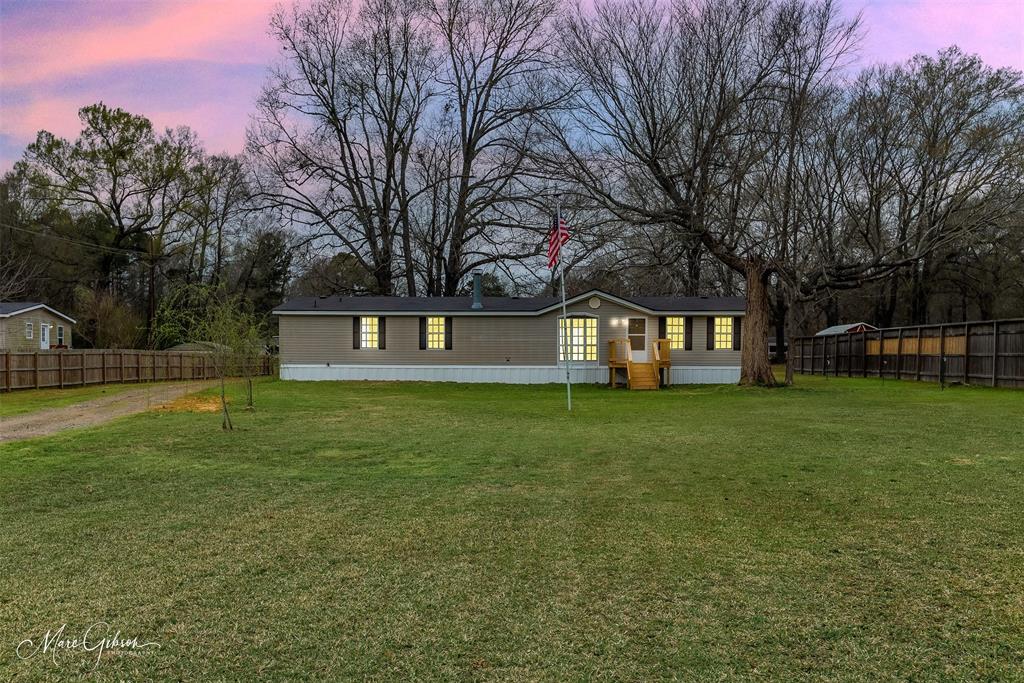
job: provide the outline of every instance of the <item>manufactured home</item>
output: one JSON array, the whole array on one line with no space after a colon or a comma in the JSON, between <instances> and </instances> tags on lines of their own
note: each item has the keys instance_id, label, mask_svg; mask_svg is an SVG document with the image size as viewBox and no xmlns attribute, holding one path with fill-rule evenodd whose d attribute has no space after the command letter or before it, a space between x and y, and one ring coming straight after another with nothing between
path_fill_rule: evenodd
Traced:
<instances>
[{"instance_id":1,"label":"manufactured home","mask_svg":"<svg viewBox=\"0 0 1024 683\"><path fill-rule=\"evenodd\" d=\"M288 380L403 380L512 383L549 383L565 381L565 364L568 359L572 381L580 383L622 382L639 389L672 383L738 383L744 300L738 297L684 297L662 296L618 297L596 289L567 299L565 318L558 298L482 297L477 283L472 297L306 297L289 300L274 311L279 318L280 376Z\"/></svg>"}]
</instances>

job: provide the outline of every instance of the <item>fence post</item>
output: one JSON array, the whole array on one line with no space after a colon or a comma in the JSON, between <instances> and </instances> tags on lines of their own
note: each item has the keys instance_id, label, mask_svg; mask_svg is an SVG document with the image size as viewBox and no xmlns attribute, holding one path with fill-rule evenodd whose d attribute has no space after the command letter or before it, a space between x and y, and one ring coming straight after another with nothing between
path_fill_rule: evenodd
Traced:
<instances>
[{"instance_id":1,"label":"fence post","mask_svg":"<svg viewBox=\"0 0 1024 683\"><path fill-rule=\"evenodd\" d=\"M142 352L138 351L136 354L136 368L137 374L136 379L137 383L142 383L142 372L141 374L142 366Z\"/></svg>"},{"instance_id":2,"label":"fence post","mask_svg":"<svg viewBox=\"0 0 1024 683\"><path fill-rule=\"evenodd\" d=\"M882 367L884 347L884 334L882 331L878 331L877 336L878 347L875 355L876 359L876 372L877 376L882 377L881 369ZM868 376L872 376L870 372L868 372Z\"/></svg>"},{"instance_id":3,"label":"fence post","mask_svg":"<svg viewBox=\"0 0 1024 683\"><path fill-rule=\"evenodd\" d=\"M64 389L64 361L63 363L64 356L63 352L58 351L58 362L59 384L59 388ZM84 383L84 371L83 373L83 385ZM84 363L84 357L83 359L83 365Z\"/></svg>"},{"instance_id":4,"label":"fence post","mask_svg":"<svg viewBox=\"0 0 1024 683\"><path fill-rule=\"evenodd\" d=\"M940 352L939 379L940 387L944 386L945 374L945 325L939 325L940 341Z\"/></svg>"},{"instance_id":5,"label":"fence post","mask_svg":"<svg viewBox=\"0 0 1024 683\"><path fill-rule=\"evenodd\" d=\"M867 378L867 331L863 329L861 333L862 339L862 348L861 352L862 370L862 376Z\"/></svg>"},{"instance_id":6,"label":"fence post","mask_svg":"<svg viewBox=\"0 0 1024 683\"><path fill-rule=\"evenodd\" d=\"M969 364L970 342L970 323L964 323L964 351L963 384L968 386L969 380L969 370L968 372Z\"/></svg>"},{"instance_id":7,"label":"fence post","mask_svg":"<svg viewBox=\"0 0 1024 683\"><path fill-rule=\"evenodd\" d=\"M11 363L9 350L4 352L5 360L6 382L6 390L9 392L13 391L12 380Z\"/></svg>"},{"instance_id":8,"label":"fence post","mask_svg":"<svg viewBox=\"0 0 1024 683\"><path fill-rule=\"evenodd\" d=\"M34 384L34 388L38 389L40 385L39 382L39 371L38 360L39 354L36 350L33 355Z\"/></svg>"},{"instance_id":9,"label":"fence post","mask_svg":"<svg viewBox=\"0 0 1024 683\"><path fill-rule=\"evenodd\" d=\"M916 340L917 346L916 350L915 371L915 381L920 381L921 377L921 347L922 331L921 326L917 327Z\"/></svg>"},{"instance_id":10,"label":"fence post","mask_svg":"<svg viewBox=\"0 0 1024 683\"><path fill-rule=\"evenodd\" d=\"M898 332L897 344L896 367L896 378L897 380L901 379L901 357L903 332L903 328L901 327Z\"/></svg>"},{"instance_id":11,"label":"fence post","mask_svg":"<svg viewBox=\"0 0 1024 683\"><path fill-rule=\"evenodd\" d=\"M991 386L995 388L998 384L998 345L999 341L998 330L998 321L993 321L992 348L992 373Z\"/></svg>"}]
</instances>

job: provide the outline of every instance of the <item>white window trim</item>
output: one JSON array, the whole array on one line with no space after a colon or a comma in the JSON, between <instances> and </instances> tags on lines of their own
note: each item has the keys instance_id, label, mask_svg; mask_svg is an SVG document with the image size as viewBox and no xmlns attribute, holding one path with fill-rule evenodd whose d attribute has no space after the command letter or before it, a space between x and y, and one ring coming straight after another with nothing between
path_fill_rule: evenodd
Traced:
<instances>
[{"instance_id":1,"label":"white window trim","mask_svg":"<svg viewBox=\"0 0 1024 683\"><path fill-rule=\"evenodd\" d=\"M64 345L64 325L58 325L56 335L57 345L59 346Z\"/></svg>"},{"instance_id":2,"label":"white window trim","mask_svg":"<svg viewBox=\"0 0 1024 683\"><path fill-rule=\"evenodd\" d=\"M566 366L566 360L559 358L562 350L559 338L562 326L561 321L567 318L589 318L595 320L595 336L596 360L569 360L568 362L576 366L585 366L600 365L601 346L600 345L600 315L584 313L570 313L564 316L559 315L556 324L555 354L556 364L560 367Z\"/></svg>"},{"instance_id":3,"label":"white window trim","mask_svg":"<svg viewBox=\"0 0 1024 683\"><path fill-rule=\"evenodd\" d=\"M25 322L25 339L30 340L34 339L34 326L32 322Z\"/></svg>"}]
</instances>

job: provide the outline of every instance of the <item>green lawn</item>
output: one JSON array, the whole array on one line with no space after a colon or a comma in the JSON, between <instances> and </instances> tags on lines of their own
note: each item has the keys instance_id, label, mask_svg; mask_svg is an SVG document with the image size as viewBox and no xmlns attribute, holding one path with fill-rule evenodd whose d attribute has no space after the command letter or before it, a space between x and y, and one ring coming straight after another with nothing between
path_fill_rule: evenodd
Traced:
<instances>
[{"instance_id":1,"label":"green lawn","mask_svg":"<svg viewBox=\"0 0 1024 683\"><path fill-rule=\"evenodd\" d=\"M0 393L0 417L4 417L32 412L47 408L64 406L147 386L144 384L102 384L62 389L19 390L8 393Z\"/></svg>"},{"instance_id":2,"label":"green lawn","mask_svg":"<svg viewBox=\"0 0 1024 683\"><path fill-rule=\"evenodd\" d=\"M561 387L353 383L259 383L255 413L235 412L237 432L221 433L217 414L147 413L85 431L0 446L0 679L60 679L95 669L96 680L405 680L673 680L1006 680L1024 678L1024 392L852 379L798 378L799 387L773 390L689 386L648 393L576 387L574 415L565 415ZM96 658L82 653L18 660L16 644L67 623L69 637L100 620L161 648Z\"/></svg>"}]
</instances>

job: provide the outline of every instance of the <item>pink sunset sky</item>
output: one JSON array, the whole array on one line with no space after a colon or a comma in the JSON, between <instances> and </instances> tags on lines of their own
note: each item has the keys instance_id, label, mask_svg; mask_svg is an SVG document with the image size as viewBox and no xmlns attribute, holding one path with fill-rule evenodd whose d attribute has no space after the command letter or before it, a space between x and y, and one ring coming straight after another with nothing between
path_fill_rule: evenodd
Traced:
<instances>
[{"instance_id":1,"label":"pink sunset sky","mask_svg":"<svg viewBox=\"0 0 1024 683\"><path fill-rule=\"evenodd\" d=\"M187 125L196 130L209 151L236 153L242 150L245 128L267 69L278 53L267 33L267 16L279 0L0 0L0 171L8 170L40 128L71 138L78 133L77 109L99 101L150 117L158 127ZM862 63L902 61L919 52L932 53L953 43L995 65L1024 69L1024 0L842 0L844 11L851 15L862 10L867 33L860 57Z\"/></svg>"}]
</instances>

